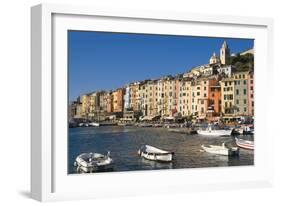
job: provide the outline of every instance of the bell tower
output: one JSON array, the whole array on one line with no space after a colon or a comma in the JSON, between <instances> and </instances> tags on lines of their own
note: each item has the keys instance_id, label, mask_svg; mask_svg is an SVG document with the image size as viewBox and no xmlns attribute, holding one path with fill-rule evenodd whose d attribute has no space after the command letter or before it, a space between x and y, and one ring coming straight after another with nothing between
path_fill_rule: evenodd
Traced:
<instances>
[{"instance_id":1,"label":"bell tower","mask_svg":"<svg viewBox=\"0 0 281 206\"><path fill-rule=\"evenodd\" d=\"M220 57L221 63L222 65L226 65L229 64L230 50L228 47L227 43L225 42L227 41L224 41L220 50Z\"/></svg>"}]
</instances>

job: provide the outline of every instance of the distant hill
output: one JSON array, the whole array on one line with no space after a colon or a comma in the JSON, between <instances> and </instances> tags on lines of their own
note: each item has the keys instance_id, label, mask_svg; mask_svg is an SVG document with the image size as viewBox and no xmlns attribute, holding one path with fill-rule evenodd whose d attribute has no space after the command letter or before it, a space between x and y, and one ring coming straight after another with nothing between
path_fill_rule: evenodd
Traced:
<instances>
[{"instance_id":1,"label":"distant hill","mask_svg":"<svg viewBox=\"0 0 281 206\"><path fill-rule=\"evenodd\" d=\"M242 55L238 54L237 56L231 56L230 59L230 64L236 67L236 71L240 72L245 71L254 71L254 55L250 53L249 53Z\"/></svg>"}]
</instances>

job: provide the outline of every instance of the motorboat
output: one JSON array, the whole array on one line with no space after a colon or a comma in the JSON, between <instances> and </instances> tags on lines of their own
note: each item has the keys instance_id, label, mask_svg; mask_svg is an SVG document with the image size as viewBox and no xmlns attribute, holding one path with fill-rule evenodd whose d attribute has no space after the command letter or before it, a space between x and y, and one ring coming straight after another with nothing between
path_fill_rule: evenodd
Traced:
<instances>
[{"instance_id":1,"label":"motorboat","mask_svg":"<svg viewBox=\"0 0 281 206\"><path fill-rule=\"evenodd\" d=\"M254 133L254 126L252 125L242 125L240 126L235 128L234 130L236 134L243 135L253 135Z\"/></svg>"},{"instance_id":2,"label":"motorboat","mask_svg":"<svg viewBox=\"0 0 281 206\"><path fill-rule=\"evenodd\" d=\"M201 135L208 136L230 136L232 132L232 129L216 129L211 126L212 125L207 125L209 126L205 129L201 129L197 130L197 133Z\"/></svg>"},{"instance_id":3,"label":"motorboat","mask_svg":"<svg viewBox=\"0 0 281 206\"><path fill-rule=\"evenodd\" d=\"M202 145L201 148L205 151L209 153L221 155L232 156L239 155L239 148L237 147L231 147L225 146L225 143L222 143L222 145L207 145L209 146Z\"/></svg>"},{"instance_id":4,"label":"motorboat","mask_svg":"<svg viewBox=\"0 0 281 206\"><path fill-rule=\"evenodd\" d=\"M242 148L245 149L254 150L254 141L241 139L239 138L235 138L237 146Z\"/></svg>"},{"instance_id":5,"label":"motorboat","mask_svg":"<svg viewBox=\"0 0 281 206\"><path fill-rule=\"evenodd\" d=\"M138 154L146 159L155 161L170 162L174 159L173 158L174 153L172 152L163 150L149 145L144 145L138 150Z\"/></svg>"},{"instance_id":6,"label":"motorboat","mask_svg":"<svg viewBox=\"0 0 281 206\"><path fill-rule=\"evenodd\" d=\"M107 155L105 155L97 153L83 153L77 156L73 165L80 169L84 172L95 172L97 171L109 169L113 167L113 160L110 156L110 152L108 152Z\"/></svg>"},{"instance_id":7,"label":"motorboat","mask_svg":"<svg viewBox=\"0 0 281 206\"><path fill-rule=\"evenodd\" d=\"M101 125L97 122L91 122L87 124L90 126L95 127L99 127Z\"/></svg>"},{"instance_id":8,"label":"motorboat","mask_svg":"<svg viewBox=\"0 0 281 206\"><path fill-rule=\"evenodd\" d=\"M152 124L146 123L141 123L137 125L140 127L152 127Z\"/></svg>"}]
</instances>

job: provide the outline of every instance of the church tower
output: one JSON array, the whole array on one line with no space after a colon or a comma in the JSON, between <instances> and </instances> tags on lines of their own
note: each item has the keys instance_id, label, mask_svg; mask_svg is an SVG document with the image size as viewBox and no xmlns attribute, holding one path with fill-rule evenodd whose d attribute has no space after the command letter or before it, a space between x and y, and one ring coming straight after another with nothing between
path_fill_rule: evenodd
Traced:
<instances>
[{"instance_id":1,"label":"church tower","mask_svg":"<svg viewBox=\"0 0 281 206\"><path fill-rule=\"evenodd\" d=\"M226 42L225 40L220 50L220 57L221 63L222 65L226 65L229 64L230 50L228 47L227 43Z\"/></svg>"}]
</instances>

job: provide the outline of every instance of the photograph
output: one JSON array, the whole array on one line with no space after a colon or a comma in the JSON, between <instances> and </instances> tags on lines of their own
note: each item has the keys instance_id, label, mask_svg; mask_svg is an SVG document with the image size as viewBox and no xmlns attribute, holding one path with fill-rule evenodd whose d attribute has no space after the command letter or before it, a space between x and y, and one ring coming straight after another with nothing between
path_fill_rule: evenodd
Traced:
<instances>
[{"instance_id":1,"label":"photograph","mask_svg":"<svg viewBox=\"0 0 281 206\"><path fill-rule=\"evenodd\" d=\"M67 30L68 101L68 119L67 164L68 174L100 173L181 169L244 166L254 166L254 106L254 46L255 39L248 38L232 38L216 35L218 37L179 35L111 32Z\"/></svg>"}]
</instances>

